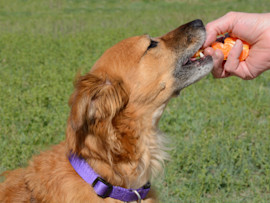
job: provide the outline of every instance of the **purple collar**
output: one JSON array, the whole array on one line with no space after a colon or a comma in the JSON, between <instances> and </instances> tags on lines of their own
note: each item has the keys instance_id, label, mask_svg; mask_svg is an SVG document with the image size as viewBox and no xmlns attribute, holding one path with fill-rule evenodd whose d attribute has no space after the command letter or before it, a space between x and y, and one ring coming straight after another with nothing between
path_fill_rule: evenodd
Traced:
<instances>
[{"instance_id":1,"label":"purple collar","mask_svg":"<svg viewBox=\"0 0 270 203\"><path fill-rule=\"evenodd\" d=\"M97 194L99 196L103 198L109 197L123 201L127 202L132 201L138 201L138 200L146 198L151 186L150 182L146 183L145 185L138 189L128 189L117 186L113 186L109 183L100 177L89 165L83 158L79 157L74 154L69 155L69 160L71 164L75 170L81 177L86 182L91 185Z\"/></svg>"}]
</instances>

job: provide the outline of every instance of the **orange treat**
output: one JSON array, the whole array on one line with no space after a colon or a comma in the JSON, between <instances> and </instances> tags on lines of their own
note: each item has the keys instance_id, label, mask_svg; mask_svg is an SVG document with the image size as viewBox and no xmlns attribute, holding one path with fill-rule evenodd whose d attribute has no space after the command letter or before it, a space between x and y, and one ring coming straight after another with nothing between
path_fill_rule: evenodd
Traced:
<instances>
[{"instance_id":1,"label":"orange treat","mask_svg":"<svg viewBox=\"0 0 270 203\"><path fill-rule=\"evenodd\" d=\"M234 45L237 39L235 38L227 37L229 38L225 38L224 43L224 44L220 42L215 42L211 45L214 50L219 49L223 52L224 56L224 60L227 60L227 58L231 49ZM244 61L247 57L249 53L249 44L245 43L247 42L242 41L243 43L243 49L241 54L239 58L240 61Z\"/></svg>"},{"instance_id":2,"label":"orange treat","mask_svg":"<svg viewBox=\"0 0 270 203\"><path fill-rule=\"evenodd\" d=\"M226 60L228 56L229 52L232 47L231 46L227 44L223 44L222 42L214 42L211 46L214 50L218 49L222 51L224 56L224 60Z\"/></svg>"},{"instance_id":3,"label":"orange treat","mask_svg":"<svg viewBox=\"0 0 270 203\"><path fill-rule=\"evenodd\" d=\"M234 45L237 39L235 38L227 37L226 39L225 37L224 43L220 42L213 42L211 46L214 50L219 49L223 52L224 56L224 60L227 60L227 58L231 49ZM240 61L244 61L247 57L249 54L249 44L243 41L242 40L243 44L243 49L241 54L239 58ZM197 51L193 57L199 57L202 52L201 48L198 52Z\"/></svg>"},{"instance_id":4,"label":"orange treat","mask_svg":"<svg viewBox=\"0 0 270 203\"><path fill-rule=\"evenodd\" d=\"M243 41L242 40L243 45L243 49L241 54L239 58L240 61L244 61L247 57L249 54L249 44L247 42ZM237 39L238 38L233 38L229 37L224 40L225 44L226 46L226 44L230 44L231 47L233 47Z\"/></svg>"},{"instance_id":5,"label":"orange treat","mask_svg":"<svg viewBox=\"0 0 270 203\"><path fill-rule=\"evenodd\" d=\"M199 49L194 55L192 58L195 58L200 57L200 53L204 52L203 51L202 49Z\"/></svg>"}]
</instances>

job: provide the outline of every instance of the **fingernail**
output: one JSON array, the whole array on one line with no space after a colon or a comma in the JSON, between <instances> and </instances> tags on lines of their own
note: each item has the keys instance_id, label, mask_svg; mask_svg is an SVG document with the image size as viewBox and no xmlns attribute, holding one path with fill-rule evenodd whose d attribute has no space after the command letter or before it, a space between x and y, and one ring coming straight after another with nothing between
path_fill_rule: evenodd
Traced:
<instances>
[{"instance_id":1,"label":"fingernail","mask_svg":"<svg viewBox=\"0 0 270 203\"><path fill-rule=\"evenodd\" d=\"M214 53L212 52L211 51L211 47L210 49L209 47L205 49L203 53L205 54L203 55L209 56L207 55L212 55Z\"/></svg>"},{"instance_id":2,"label":"fingernail","mask_svg":"<svg viewBox=\"0 0 270 203\"><path fill-rule=\"evenodd\" d=\"M217 58L219 58L219 54L216 50L214 53L214 57Z\"/></svg>"},{"instance_id":3,"label":"fingernail","mask_svg":"<svg viewBox=\"0 0 270 203\"><path fill-rule=\"evenodd\" d=\"M237 48L241 46L242 41L238 39L237 39L234 46L237 47Z\"/></svg>"}]
</instances>

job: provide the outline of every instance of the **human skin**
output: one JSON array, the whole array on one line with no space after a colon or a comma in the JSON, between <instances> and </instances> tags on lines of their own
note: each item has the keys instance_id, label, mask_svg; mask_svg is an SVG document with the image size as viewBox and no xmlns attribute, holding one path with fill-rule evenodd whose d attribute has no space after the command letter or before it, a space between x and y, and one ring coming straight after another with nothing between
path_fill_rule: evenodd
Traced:
<instances>
[{"instance_id":1,"label":"human skin","mask_svg":"<svg viewBox=\"0 0 270 203\"><path fill-rule=\"evenodd\" d=\"M212 73L215 78L225 78L231 76L236 76L246 80L254 79L263 72L270 69L270 13L266 13L262 14L254 13L229 12L222 17L209 23L206 25L207 37L203 46L205 55L209 55L213 56L214 66ZM242 40L237 40L233 48L232 48L226 61L223 60L223 54L221 50L215 50L209 46L215 41L217 36L228 32L231 36ZM245 61L240 62L239 57L243 47L242 39L250 45L250 50L249 55Z\"/></svg>"}]
</instances>

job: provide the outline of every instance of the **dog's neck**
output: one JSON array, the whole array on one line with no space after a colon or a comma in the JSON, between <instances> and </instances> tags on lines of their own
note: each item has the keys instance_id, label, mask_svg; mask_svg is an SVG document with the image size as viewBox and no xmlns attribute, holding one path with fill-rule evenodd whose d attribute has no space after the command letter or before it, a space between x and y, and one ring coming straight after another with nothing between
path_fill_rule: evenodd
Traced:
<instances>
[{"instance_id":1,"label":"dog's neck","mask_svg":"<svg viewBox=\"0 0 270 203\"><path fill-rule=\"evenodd\" d=\"M113 129L105 132L113 133L101 138L93 134L87 134L84 138L82 146L79 151L74 150L69 144L68 149L71 147L72 151L82 156L94 170L103 178L113 185L129 188L139 188L157 174L162 171L164 160L168 158L162 133L158 129L157 124L165 106L148 116L137 116L131 111L126 111L113 120L112 121L112 126L106 126L110 129L113 125ZM76 133L68 124L67 137L75 137L79 135L68 136L68 133ZM68 142L73 141L68 139Z\"/></svg>"},{"instance_id":2,"label":"dog's neck","mask_svg":"<svg viewBox=\"0 0 270 203\"><path fill-rule=\"evenodd\" d=\"M92 159L90 158L86 159L89 164L98 174L109 182L114 185L118 185L122 187L131 188L139 188L152 178L159 174L162 171L163 167L164 160L168 158L168 157L165 151L166 150L163 142L164 140L163 135L157 131L156 134L149 134L144 136L142 143L145 142L140 146L145 150L138 155L138 160L134 161L132 160L123 162L113 163L112 164L99 159Z\"/></svg>"}]
</instances>

